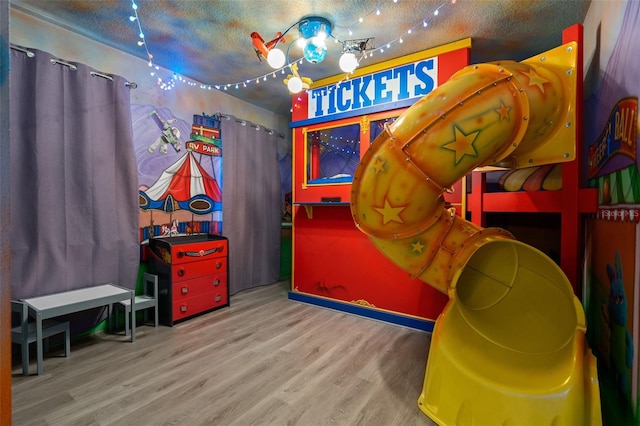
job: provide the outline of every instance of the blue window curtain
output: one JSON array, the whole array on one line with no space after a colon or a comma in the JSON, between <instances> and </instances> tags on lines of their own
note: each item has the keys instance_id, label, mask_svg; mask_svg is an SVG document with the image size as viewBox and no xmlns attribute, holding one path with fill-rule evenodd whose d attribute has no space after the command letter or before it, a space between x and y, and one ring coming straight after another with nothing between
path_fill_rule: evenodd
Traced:
<instances>
[{"instance_id":1,"label":"blue window curtain","mask_svg":"<svg viewBox=\"0 0 640 426\"><path fill-rule=\"evenodd\" d=\"M129 288L135 288L139 264L137 185L137 172L132 140L129 87L125 79L116 75L110 76L97 72L82 64L65 62L43 51L12 46L10 78L10 121L11 287L13 299L36 296L110 282Z\"/></svg>"}]
</instances>

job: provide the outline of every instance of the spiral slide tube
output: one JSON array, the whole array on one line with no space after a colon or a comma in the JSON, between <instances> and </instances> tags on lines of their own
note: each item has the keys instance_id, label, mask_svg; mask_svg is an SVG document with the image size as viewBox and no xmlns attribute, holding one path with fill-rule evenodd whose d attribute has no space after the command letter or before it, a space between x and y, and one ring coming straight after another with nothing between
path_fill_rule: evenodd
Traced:
<instances>
[{"instance_id":1,"label":"spiral slide tube","mask_svg":"<svg viewBox=\"0 0 640 426\"><path fill-rule=\"evenodd\" d=\"M352 186L351 209L354 222L387 257L404 270L450 297L434 328L419 408L429 417L441 425L579 425L602 424L595 358L585 342L586 323L584 311L565 275L557 265L542 252L516 240L509 232L496 228L483 229L455 215L454 209L446 209L442 194L461 177L478 167L496 165L511 168L570 160L575 151L575 132L571 127L575 120L575 43L569 43L525 61L490 63L469 66L455 73L451 79L409 108L373 142L357 169ZM574 151L563 153L559 161L548 154L568 140Z\"/></svg>"}]
</instances>

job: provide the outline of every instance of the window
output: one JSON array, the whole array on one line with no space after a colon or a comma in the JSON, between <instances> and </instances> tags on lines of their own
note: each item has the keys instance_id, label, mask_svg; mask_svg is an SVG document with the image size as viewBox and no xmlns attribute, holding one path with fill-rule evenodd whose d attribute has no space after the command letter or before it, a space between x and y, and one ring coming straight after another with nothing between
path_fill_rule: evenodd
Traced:
<instances>
[{"instance_id":1,"label":"window","mask_svg":"<svg viewBox=\"0 0 640 426\"><path fill-rule=\"evenodd\" d=\"M351 124L342 126L315 130L306 132L306 156L307 184L324 184L351 183L360 159L360 124Z\"/></svg>"}]
</instances>

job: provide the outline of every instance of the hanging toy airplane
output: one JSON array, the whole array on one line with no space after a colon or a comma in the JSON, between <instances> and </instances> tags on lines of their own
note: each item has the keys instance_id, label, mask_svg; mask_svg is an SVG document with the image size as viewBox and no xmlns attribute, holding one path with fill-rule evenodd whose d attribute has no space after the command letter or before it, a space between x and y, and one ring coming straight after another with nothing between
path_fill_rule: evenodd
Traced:
<instances>
[{"instance_id":1,"label":"hanging toy airplane","mask_svg":"<svg viewBox=\"0 0 640 426\"><path fill-rule=\"evenodd\" d=\"M285 40L281 32L276 33L276 35L274 39L266 43L262 37L258 32L253 32L250 34L255 50L256 54L261 62L263 58L266 59L270 50L278 43L285 43Z\"/></svg>"},{"instance_id":2,"label":"hanging toy airplane","mask_svg":"<svg viewBox=\"0 0 640 426\"><path fill-rule=\"evenodd\" d=\"M293 74L289 74L283 81L285 85L288 85L289 81L294 78L300 79L302 83L302 89L305 90L309 89L313 82L310 78L306 77L301 77L298 71L298 64L299 63L295 62L289 66Z\"/></svg>"}]
</instances>

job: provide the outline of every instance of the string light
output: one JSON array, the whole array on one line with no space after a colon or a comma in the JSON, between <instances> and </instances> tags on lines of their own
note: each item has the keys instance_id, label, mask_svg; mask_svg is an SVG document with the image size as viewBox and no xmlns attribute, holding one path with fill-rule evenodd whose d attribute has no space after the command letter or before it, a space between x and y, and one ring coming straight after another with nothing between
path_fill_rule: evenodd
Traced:
<instances>
[{"instance_id":1,"label":"string light","mask_svg":"<svg viewBox=\"0 0 640 426\"><path fill-rule=\"evenodd\" d=\"M303 65L303 59L302 57L285 65L281 68L253 78L238 82L224 83L199 84L191 80L185 78L173 72L171 77L165 80L157 75L157 84L163 90L170 90L174 88L177 82L183 83L193 87L198 86L203 90L222 90L227 91L231 86L237 89L249 87L252 83L259 84L261 79L267 82L267 76L271 75L274 79L278 70L284 75L286 69L289 69L291 65L297 62ZM129 21L137 23L138 37L137 45L144 48L149 61L148 63L149 67L159 71L159 67L153 63L153 56L150 52L147 42L145 38L138 12L139 6L132 0L131 4L134 15L128 17ZM425 28L429 27L428 16L439 16L441 10L447 3L456 4L458 0L447 0L438 6L431 14L424 17L415 25L407 29L405 35L412 35L415 29L420 27ZM395 43L403 43L403 37L401 35L396 38L383 44L379 47L363 53L357 62L359 63L364 59L373 57L375 51L382 53L390 50ZM368 16L374 14L379 17L382 13L382 5L379 5L364 16L359 17L357 22L346 28L349 36L353 35L352 28L363 23ZM328 87L329 90L335 89L341 84L349 79L349 74L346 74L341 80ZM342 43L339 37L334 37L336 43ZM156 72L152 70L150 75L156 77ZM398 0L391 0L394 4L398 4Z\"/></svg>"},{"instance_id":2,"label":"string light","mask_svg":"<svg viewBox=\"0 0 640 426\"><path fill-rule=\"evenodd\" d=\"M135 0L131 0L131 5L134 15L129 17L129 21L137 23L138 31L138 36L140 40L137 41L137 46L144 47L148 61L149 59L148 65L150 68L154 68L153 60L153 56L150 52L142 29L142 25L138 13L138 6L135 2ZM162 90L171 90L175 85L176 80L176 75L177 74L173 73L173 78L171 78L166 81L159 77L157 79L157 83ZM151 70L150 75L155 77L155 71ZM160 68L156 66L155 69L157 70Z\"/></svg>"}]
</instances>

